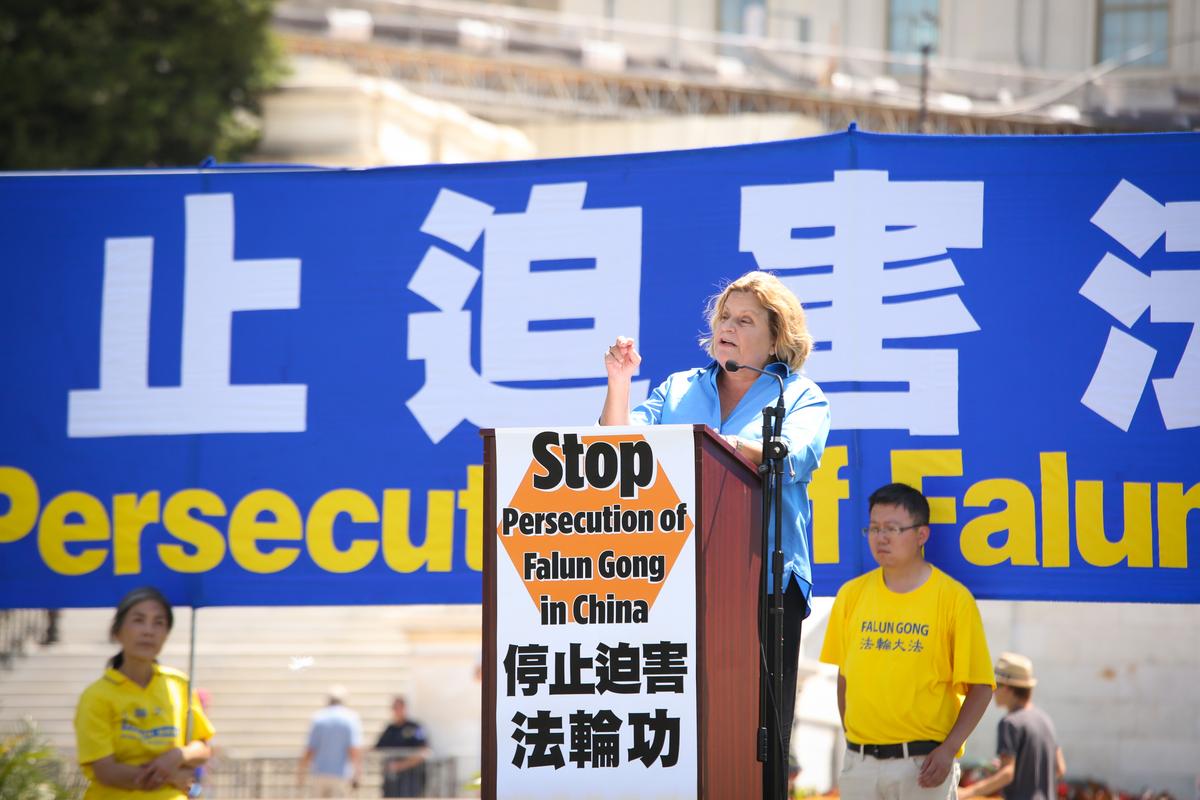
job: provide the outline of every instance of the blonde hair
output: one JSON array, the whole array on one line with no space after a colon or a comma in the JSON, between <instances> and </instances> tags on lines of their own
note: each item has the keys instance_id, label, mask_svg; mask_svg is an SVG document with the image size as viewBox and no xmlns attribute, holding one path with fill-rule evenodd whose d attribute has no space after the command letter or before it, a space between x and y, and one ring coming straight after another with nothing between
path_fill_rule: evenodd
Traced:
<instances>
[{"instance_id":1,"label":"blonde hair","mask_svg":"<svg viewBox=\"0 0 1200 800\"><path fill-rule=\"evenodd\" d=\"M709 324L709 333L700 339L701 346L715 358L715 339L713 335L719 318L730 295L734 292L744 292L753 296L768 313L770 331L777 360L785 362L794 372L802 367L812 349L813 338L808 329L804 311L796 296L773 274L761 271L751 271L724 286L721 292L709 298L706 305L705 314Z\"/></svg>"}]
</instances>

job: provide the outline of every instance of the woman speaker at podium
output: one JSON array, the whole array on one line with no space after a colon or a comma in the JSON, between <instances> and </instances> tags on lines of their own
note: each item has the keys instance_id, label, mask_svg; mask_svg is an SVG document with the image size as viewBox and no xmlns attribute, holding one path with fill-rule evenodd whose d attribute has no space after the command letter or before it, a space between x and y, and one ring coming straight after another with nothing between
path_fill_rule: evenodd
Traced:
<instances>
[{"instance_id":1,"label":"woman speaker at podium","mask_svg":"<svg viewBox=\"0 0 1200 800\"><path fill-rule=\"evenodd\" d=\"M608 384L600 425L706 424L723 435L733 447L756 465L763 461L763 408L776 402L782 381L784 409L781 435L788 448L782 476L781 540L784 557L784 609L783 696L780 710L785 753L793 720L801 623L807 614L811 589L811 569L808 543L811 514L807 486L823 452L830 425L829 404L817 385L799 372L813 347L802 307L790 290L773 274L753 270L730 283L706 305L709 333L699 341L712 360L705 366L673 373L638 406L630 410L630 384L642 360L633 340L620 336L604 353ZM774 549L774 525L770 526L769 552Z\"/></svg>"}]
</instances>

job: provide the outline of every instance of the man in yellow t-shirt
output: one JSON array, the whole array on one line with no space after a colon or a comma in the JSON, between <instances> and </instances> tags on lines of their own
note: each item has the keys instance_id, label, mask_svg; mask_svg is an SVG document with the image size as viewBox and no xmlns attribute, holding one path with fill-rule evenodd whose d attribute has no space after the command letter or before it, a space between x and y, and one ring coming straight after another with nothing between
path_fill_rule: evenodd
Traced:
<instances>
[{"instance_id":1,"label":"man in yellow t-shirt","mask_svg":"<svg viewBox=\"0 0 1200 800\"><path fill-rule=\"evenodd\" d=\"M917 489L895 482L879 489L869 498L870 526L864 531L879 568L846 583L839 590L831 612L820 660L839 666L838 701L848 748L838 787L843 798L954 798L960 774L956 756L988 706L996 682L977 604L967 588L924 560L923 547L930 535L928 501Z\"/></svg>"},{"instance_id":2,"label":"man in yellow t-shirt","mask_svg":"<svg viewBox=\"0 0 1200 800\"><path fill-rule=\"evenodd\" d=\"M185 673L156 664L149 682L144 688L117 669L111 667L83 692L77 708L75 722L78 759L90 783L84 800L128 800L131 796L141 800L179 800L187 795L168 782L156 789L131 791L110 786L96 780L91 764L112 755L118 763L136 765L148 763L167 750L184 746L187 709L187 679ZM191 740L209 740L213 734L213 729L193 691L191 700L192 716Z\"/></svg>"}]
</instances>

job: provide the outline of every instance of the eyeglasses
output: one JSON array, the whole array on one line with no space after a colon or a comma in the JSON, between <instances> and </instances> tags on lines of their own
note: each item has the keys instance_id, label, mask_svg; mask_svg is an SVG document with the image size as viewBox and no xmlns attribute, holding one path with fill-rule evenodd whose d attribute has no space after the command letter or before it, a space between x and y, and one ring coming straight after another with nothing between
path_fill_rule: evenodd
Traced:
<instances>
[{"instance_id":1,"label":"eyeglasses","mask_svg":"<svg viewBox=\"0 0 1200 800\"><path fill-rule=\"evenodd\" d=\"M890 525L884 526L873 526L860 529L864 536L877 536L886 535L890 537L898 535L903 532L912 529L919 528L923 524L913 524L905 526Z\"/></svg>"}]
</instances>

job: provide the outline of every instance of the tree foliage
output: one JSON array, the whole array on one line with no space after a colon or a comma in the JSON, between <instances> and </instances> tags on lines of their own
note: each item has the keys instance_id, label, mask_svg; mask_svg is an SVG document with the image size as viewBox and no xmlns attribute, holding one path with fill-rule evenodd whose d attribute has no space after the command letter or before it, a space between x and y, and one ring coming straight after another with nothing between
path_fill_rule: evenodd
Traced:
<instances>
[{"instance_id":1,"label":"tree foliage","mask_svg":"<svg viewBox=\"0 0 1200 800\"><path fill-rule=\"evenodd\" d=\"M0 13L0 168L33 169L195 165L209 154L232 161L254 144L258 133L253 117L262 94L280 77L280 55L269 29L272 0L3 0Z\"/></svg>"}]
</instances>

